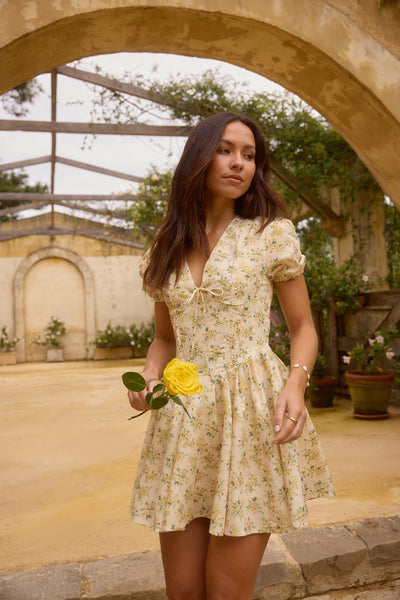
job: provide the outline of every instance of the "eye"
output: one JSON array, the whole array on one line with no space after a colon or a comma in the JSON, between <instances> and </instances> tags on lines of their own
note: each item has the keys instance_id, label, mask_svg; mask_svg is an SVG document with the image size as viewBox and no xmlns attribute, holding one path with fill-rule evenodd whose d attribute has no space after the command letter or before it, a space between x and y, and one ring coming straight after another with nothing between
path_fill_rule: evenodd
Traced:
<instances>
[{"instance_id":1,"label":"eye","mask_svg":"<svg viewBox=\"0 0 400 600\"><path fill-rule=\"evenodd\" d=\"M251 161L255 159L255 155L252 153L245 153L244 156L245 159Z\"/></svg>"},{"instance_id":2,"label":"eye","mask_svg":"<svg viewBox=\"0 0 400 600\"><path fill-rule=\"evenodd\" d=\"M222 154L227 154L231 151L226 147L220 147L217 149L217 153Z\"/></svg>"}]
</instances>

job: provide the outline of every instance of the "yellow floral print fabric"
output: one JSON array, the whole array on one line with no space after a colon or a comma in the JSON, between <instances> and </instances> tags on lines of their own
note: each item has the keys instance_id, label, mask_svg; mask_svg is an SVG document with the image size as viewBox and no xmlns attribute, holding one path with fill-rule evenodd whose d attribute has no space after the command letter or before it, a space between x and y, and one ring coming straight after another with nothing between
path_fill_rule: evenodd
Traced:
<instances>
[{"instance_id":1,"label":"yellow floral print fabric","mask_svg":"<svg viewBox=\"0 0 400 600\"><path fill-rule=\"evenodd\" d=\"M304 261L293 225L286 219L275 220L259 233L260 219L249 220L236 216L227 228L206 263L201 286L196 287L186 263L177 285L173 280L164 290L152 296L168 305L177 343L177 358L197 364L203 390L185 400L191 419L174 402L151 414L136 478L131 504L132 519L157 531L183 530L194 517L210 518L210 533L214 535L242 536L262 532L282 532L307 525L307 499L334 495L326 462L313 425L308 416L302 437L298 440L278 446L273 443L275 436L273 419L276 401L289 371L269 347L270 310L274 281L285 281L303 273Z\"/></svg>"}]
</instances>

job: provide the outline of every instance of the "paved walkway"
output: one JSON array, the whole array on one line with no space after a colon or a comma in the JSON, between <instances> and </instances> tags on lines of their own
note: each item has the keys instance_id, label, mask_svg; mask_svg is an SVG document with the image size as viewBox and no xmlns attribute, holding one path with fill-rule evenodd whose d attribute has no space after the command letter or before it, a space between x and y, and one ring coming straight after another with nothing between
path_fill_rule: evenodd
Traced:
<instances>
[{"instance_id":1,"label":"paved walkway","mask_svg":"<svg viewBox=\"0 0 400 600\"><path fill-rule=\"evenodd\" d=\"M85 564L99 565L104 560L132 560L149 551L159 550L157 536L152 532L130 521L127 514L131 488L148 417L127 421L131 413L120 378L123 371L140 369L141 361L91 362L74 363L26 364L0 368L0 486L2 491L0 505L0 574L9 574L59 565L58 569L65 569L67 565L79 565L79 574ZM334 409L310 410L328 459L337 492L336 498L310 501L310 524L314 527L344 525L367 518L381 518L400 514L400 410L391 408L391 419L369 422L353 419L349 399L336 397Z\"/></svg>"}]
</instances>

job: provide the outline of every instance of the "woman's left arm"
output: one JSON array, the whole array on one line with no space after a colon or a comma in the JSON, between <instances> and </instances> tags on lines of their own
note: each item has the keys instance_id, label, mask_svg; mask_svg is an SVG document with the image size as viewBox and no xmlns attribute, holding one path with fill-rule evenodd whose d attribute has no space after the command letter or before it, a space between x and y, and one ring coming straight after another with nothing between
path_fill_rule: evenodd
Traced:
<instances>
[{"instance_id":1,"label":"woman's left arm","mask_svg":"<svg viewBox=\"0 0 400 600\"><path fill-rule=\"evenodd\" d=\"M301 437L306 419L304 396L308 380L307 373L311 373L316 357L318 346L318 340L312 318L307 289L303 275L287 281L274 282L280 303L290 334L291 341L290 348L290 370L287 382L278 399L275 412L275 430L277 435L274 443L286 443ZM307 367L307 372L301 367ZM302 366L294 368L296 364Z\"/></svg>"}]
</instances>

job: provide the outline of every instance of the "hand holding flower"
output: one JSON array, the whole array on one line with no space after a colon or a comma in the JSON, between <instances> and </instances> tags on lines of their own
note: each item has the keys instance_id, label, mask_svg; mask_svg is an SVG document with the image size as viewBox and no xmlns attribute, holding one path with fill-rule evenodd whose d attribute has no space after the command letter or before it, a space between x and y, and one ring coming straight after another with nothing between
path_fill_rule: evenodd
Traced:
<instances>
[{"instance_id":1,"label":"hand holding flower","mask_svg":"<svg viewBox=\"0 0 400 600\"><path fill-rule=\"evenodd\" d=\"M163 373L163 379L154 386L152 390L146 393L145 399L150 409L157 410L163 407L171 400L183 408L190 418L189 414L178 394L186 396L199 393L202 389L199 379L197 368L194 364L174 358L166 366ZM159 381L152 379L147 382L143 376L136 372L125 372L122 377L124 385L130 390L139 393L145 390L149 383L153 381ZM143 415L146 410L136 415L129 418L131 419Z\"/></svg>"}]
</instances>

